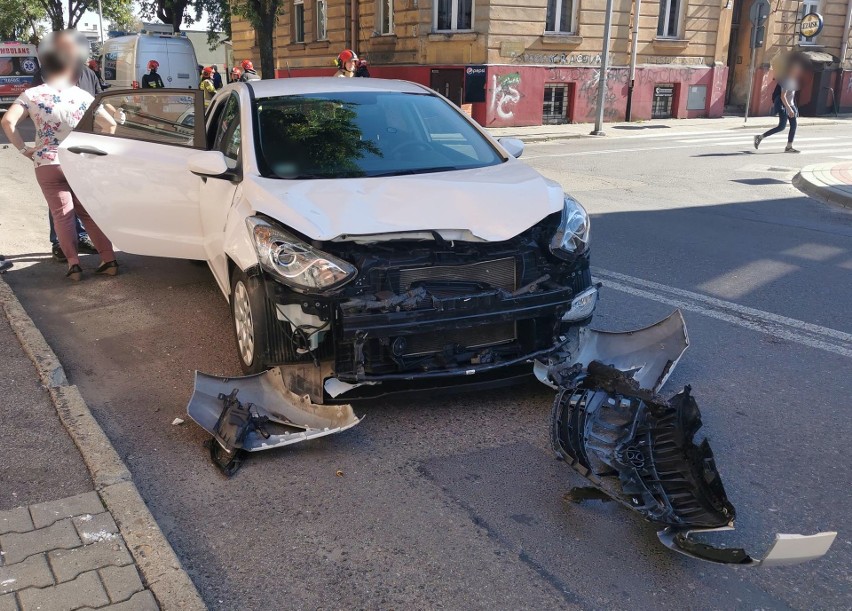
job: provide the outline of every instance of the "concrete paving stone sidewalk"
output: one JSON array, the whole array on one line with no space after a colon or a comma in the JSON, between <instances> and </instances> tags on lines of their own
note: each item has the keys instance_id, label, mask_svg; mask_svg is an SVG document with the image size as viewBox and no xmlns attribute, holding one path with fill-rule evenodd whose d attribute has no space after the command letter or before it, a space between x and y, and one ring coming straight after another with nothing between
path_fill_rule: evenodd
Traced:
<instances>
[{"instance_id":1,"label":"concrete paving stone sidewalk","mask_svg":"<svg viewBox=\"0 0 852 611\"><path fill-rule=\"evenodd\" d=\"M0 316L0 358L4 364L0 381L0 445L3 455L0 468L0 611L67 610L80 608L150 610L159 608L153 595L145 586L114 520L105 508L79 452L60 421L47 389L43 387L32 363L25 353L5 316Z\"/></svg>"},{"instance_id":2,"label":"concrete paving stone sidewalk","mask_svg":"<svg viewBox=\"0 0 852 611\"><path fill-rule=\"evenodd\" d=\"M746 123L741 116L728 116L714 119L659 119L638 122L604 123L605 137L639 135L645 133L660 132L667 129L675 129L684 131L695 130L717 129L721 131L739 129L764 130L777 125L777 118L773 116L750 117ZM601 138L590 134L594 125L590 123L575 123L560 125L546 125L523 127L487 128L494 138L505 137L519 138L528 143L543 142L554 140L577 138ZM847 114L836 117L803 117L799 119L799 126L828 125L844 122L852 122L852 115Z\"/></svg>"},{"instance_id":3,"label":"concrete paving stone sidewalk","mask_svg":"<svg viewBox=\"0 0 852 611\"><path fill-rule=\"evenodd\" d=\"M803 192L812 197L819 200L852 209L852 161L839 163L826 163L816 164L804 167L793 179L793 184Z\"/></svg>"}]
</instances>

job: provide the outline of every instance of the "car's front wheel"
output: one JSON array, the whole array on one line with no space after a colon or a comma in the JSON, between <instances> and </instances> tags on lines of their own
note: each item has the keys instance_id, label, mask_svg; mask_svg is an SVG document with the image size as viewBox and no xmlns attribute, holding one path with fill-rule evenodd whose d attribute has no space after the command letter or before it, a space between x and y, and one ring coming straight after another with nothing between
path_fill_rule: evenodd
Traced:
<instances>
[{"instance_id":1,"label":"car's front wheel","mask_svg":"<svg viewBox=\"0 0 852 611\"><path fill-rule=\"evenodd\" d=\"M231 310L236 342L241 366L244 373L251 374L260 373L267 368L264 358L266 350L267 327L268 323L264 306L266 297L261 278L255 277L249 278L240 268L235 268L231 282Z\"/></svg>"}]
</instances>

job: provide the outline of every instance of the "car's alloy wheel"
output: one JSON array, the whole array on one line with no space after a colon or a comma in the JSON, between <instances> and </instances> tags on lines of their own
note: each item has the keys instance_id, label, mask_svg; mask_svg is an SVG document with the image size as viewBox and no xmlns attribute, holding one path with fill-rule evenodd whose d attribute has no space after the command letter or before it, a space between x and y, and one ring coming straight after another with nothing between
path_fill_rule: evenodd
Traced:
<instances>
[{"instance_id":1,"label":"car's alloy wheel","mask_svg":"<svg viewBox=\"0 0 852 611\"><path fill-rule=\"evenodd\" d=\"M249 277L241 270L236 268L231 279L231 309L235 339L242 369L247 374L259 373L267 369L267 332L268 328L267 313L267 298L262 277L257 276Z\"/></svg>"},{"instance_id":2,"label":"car's alloy wheel","mask_svg":"<svg viewBox=\"0 0 852 611\"><path fill-rule=\"evenodd\" d=\"M240 280L235 283L233 299L234 303L233 308L236 337L240 356L244 366L251 367L254 361L254 348L255 344L254 335L254 328L250 303L247 290L244 283Z\"/></svg>"}]
</instances>

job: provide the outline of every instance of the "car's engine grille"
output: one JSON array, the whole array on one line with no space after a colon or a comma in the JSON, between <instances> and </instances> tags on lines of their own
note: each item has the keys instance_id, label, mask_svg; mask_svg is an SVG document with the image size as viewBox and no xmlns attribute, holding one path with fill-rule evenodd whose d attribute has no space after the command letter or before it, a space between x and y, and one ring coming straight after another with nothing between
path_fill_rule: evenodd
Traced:
<instances>
[{"instance_id":1,"label":"car's engine grille","mask_svg":"<svg viewBox=\"0 0 852 611\"><path fill-rule=\"evenodd\" d=\"M468 264L447 266L434 266L411 269L404 269L399 271L399 285L401 291L408 291L416 282L425 282L448 283L457 282L480 283L496 288L512 291L518 288L517 283L516 262L513 256L499 259Z\"/></svg>"}]
</instances>

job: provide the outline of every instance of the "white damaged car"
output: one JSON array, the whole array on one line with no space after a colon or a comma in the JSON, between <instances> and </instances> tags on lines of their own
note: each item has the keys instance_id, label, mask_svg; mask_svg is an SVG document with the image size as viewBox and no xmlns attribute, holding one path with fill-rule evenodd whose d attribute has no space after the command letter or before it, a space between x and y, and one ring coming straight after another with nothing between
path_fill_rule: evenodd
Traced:
<instances>
[{"instance_id":1,"label":"white damaged car","mask_svg":"<svg viewBox=\"0 0 852 611\"><path fill-rule=\"evenodd\" d=\"M120 91L103 94L99 102L121 110L122 121L113 134L101 132L89 114L62 145L61 159L73 189L119 249L135 254L205 260L232 309L236 342L244 373L253 374L283 365L288 387L318 403L428 387L506 382L531 373L535 358L544 362L569 332L589 322L598 296L589 272L589 221L586 211L557 185L518 160L524 145L515 139L497 142L456 107L423 85L390 80L309 78L274 80L227 86L216 97L203 122L186 120L203 114L201 95L191 91Z\"/></svg>"}]
</instances>

